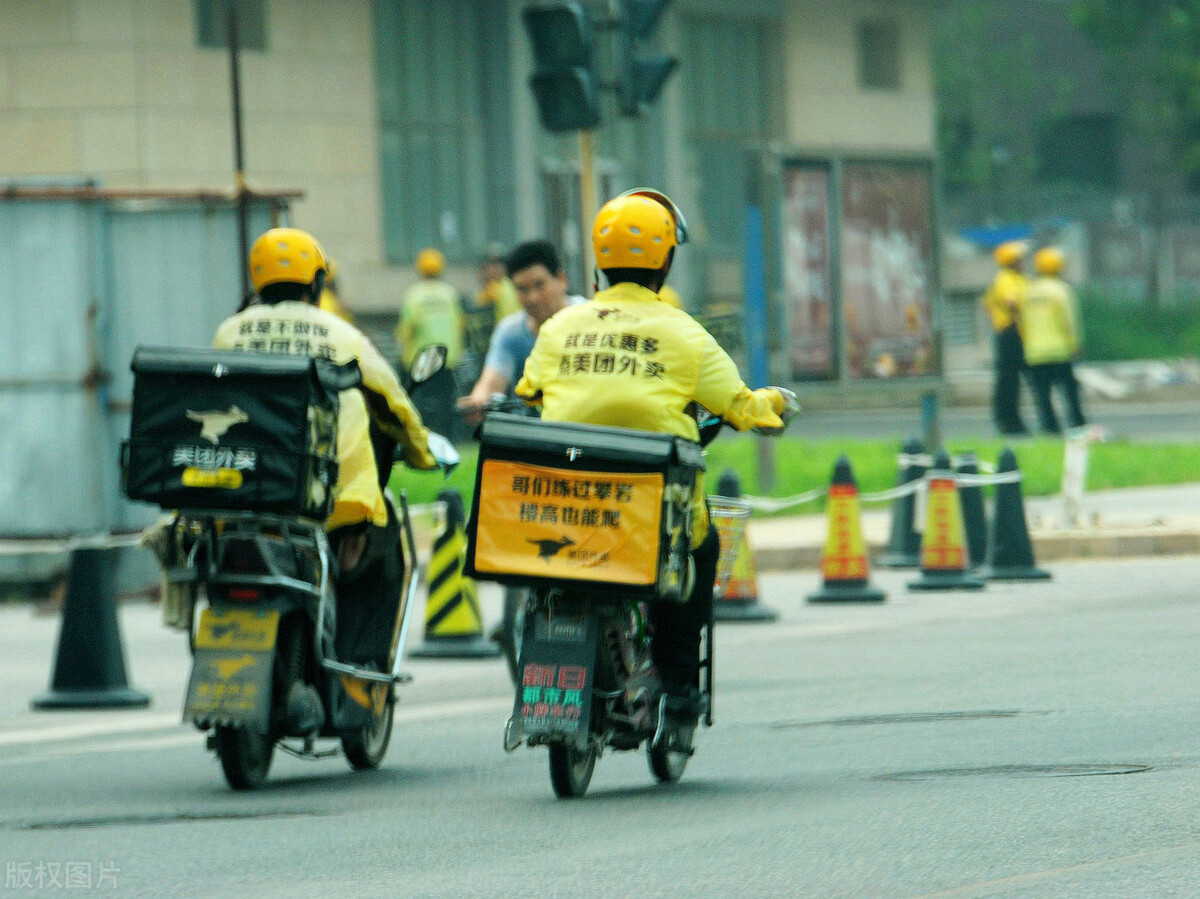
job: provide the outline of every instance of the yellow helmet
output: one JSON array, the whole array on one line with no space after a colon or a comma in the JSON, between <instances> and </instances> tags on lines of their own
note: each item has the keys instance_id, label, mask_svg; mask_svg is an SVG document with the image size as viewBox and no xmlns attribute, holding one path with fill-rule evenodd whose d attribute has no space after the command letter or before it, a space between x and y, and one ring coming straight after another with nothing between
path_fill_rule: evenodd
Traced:
<instances>
[{"instance_id":1,"label":"yellow helmet","mask_svg":"<svg viewBox=\"0 0 1200 899\"><path fill-rule=\"evenodd\" d=\"M620 268L663 269L673 247L687 242L687 227L684 218L672 201L659 191L647 188L638 188L624 193L604 205L595 219L592 238L597 267L601 269Z\"/></svg>"},{"instance_id":2,"label":"yellow helmet","mask_svg":"<svg viewBox=\"0 0 1200 899\"><path fill-rule=\"evenodd\" d=\"M273 228L261 235L254 243L249 254L249 265L252 284L256 291L261 291L263 287L278 283L312 284L319 273L327 270L326 258L322 249L314 237L305 231L292 228Z\"/></svg>"},{"instance_id":3,"label":"yellow helmet","mask_svg":"<svg viewBox=\"0 0 1200 899\"><path fill-rule=\"evenodd\" d=\"M993 254L996 264L1002 267L1010 267L1018 263L1027 251L1028 245L1023 241L1007 241L997 246Z\"/></svg>"},{"instance_id":4,"label":"yellow helmet","mask_svg":"<svg viewBox=\"0 0 1200 899\"><path fill-rule=\"evenodd\" d=\"M415 267L418 273L425 277L436 277L444 271L445 265L445 256L435 248L425 248L420 251L416 258Z\"/></svg>"},{"instance_id":5,"label":"yellow helmet","mask_svg":"<svg viewBox=\"0 0 1200 899\"><path fill-rule=\"evenodd\" d=\"M1034 268L1037 273L1045 275L1056 275L1062 272L1065 262L1065 255L1061 250L1055 247L1044 247L1035 253L1033 259Z\"/></svg>"}]
</instances>

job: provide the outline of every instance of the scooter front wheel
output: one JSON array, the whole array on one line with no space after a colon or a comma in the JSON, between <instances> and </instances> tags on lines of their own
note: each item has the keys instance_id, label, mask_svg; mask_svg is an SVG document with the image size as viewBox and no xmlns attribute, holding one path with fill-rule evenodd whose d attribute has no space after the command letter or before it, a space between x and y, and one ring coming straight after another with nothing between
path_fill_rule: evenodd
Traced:
<instances>
[{"instance_id":1,"label":"scooter front wheel","mask_svg":"<svg viewBox=\"0 0 1200 899\"><path fill-rule=\"evenodd\" d=\"M663 744L655 745L651 742L647 744L647 752L649 767L656 780L661 783L676 782L681 778L685 770L690 754L686 752L671 748L668 741L663 741ZM690 743L692 734L688 733L686 742Z\"/></svg>"},{"instance_id":2,"label":"scooter front wheel","mask_svg":"<svg viewBox=\"0 0 1200 899\"><path fill-rule=\"evenodd\" d=\"M250 790L258 788L266 781L274 750L274 741L270 735L253 732L241 727L217 726L215 730L215 748L228 784L235 790Z\"/></svg>"},{"instance_id":3,"label":"scooter front wheel","mask_svg":"<svg viewBox=\"0 0 1200 899\"><path fill-rule=\"evenodd\" d=\"M597 751L593 744L586 749L580 749L573 744L554 743L549 746L550 779L556 796L560 798L571 798L583 796L590 783L597 758Z\"/></svg>"},{"instance_id":4,"label":"scooter front wheel","mask_svg":"<svg viewBox=\"0 0 1200 899\"><path fill-rule=\"evenodd\" d=\"M355 770L369 770L378 768L387 752L394 721L394 701L390 696L384 704L382 711L372 719L371 723L357 731L343 735L341 739L343 751L351 767Z\"/></svg>"}]
</instances>

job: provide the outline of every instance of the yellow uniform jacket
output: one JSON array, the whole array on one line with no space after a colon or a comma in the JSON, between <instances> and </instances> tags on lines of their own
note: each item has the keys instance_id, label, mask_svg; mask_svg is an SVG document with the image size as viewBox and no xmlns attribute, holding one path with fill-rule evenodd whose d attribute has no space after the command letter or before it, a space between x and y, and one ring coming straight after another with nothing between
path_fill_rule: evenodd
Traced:
<instances>
[{"instance_id":1,"label":"yellow uniform jacket","mask_svg":"<svg viewBox=\"0 0 1200 899\"><path fill-rule=\"evenodd\" d=\"M458 363L463 343L464 320L458 292L445 281L422 279L411 286L405 293L395 336L400 347L404 364L409 365L419 350L428 345L441 344L447 347L447 368L454 368Z\"/></svg>"},{"instance_id":2,"label":"yellow uniform jacket","mask_svg":"<svg viewBox=\"0 0 1200 899\"><path fill-rule=\"evenodd\" d=\"M1014 312L1019 327L1021 323L1020 315L1024 305L1028 288L1028 280L1023 274L1013 269L1001 268L980 300L990 318L994 330L998 332L1004 330L1014 322Z\"/></svg>"},{"instance_id":3,"label":"yellow uniform jacket","mask_svg":"<svg viewBox=\"0 0 1200 899\"><path fill-rule=\"evenodd\" d=\"M1058 277L1043 276L1034 279L1029 288L1025 303L1023 338L1026 362L1031 365L1067 361L1073 357L1079 346L1075 300L1071 288Z\"/></svg>"},{"instance_id":4,"label":"yellow uniform jacket","mask_svg":"<svg viewBox=\"0 0 1200 899\"><path fill-rule=\"evenodd\" d=\"M386 509L379 485L374 454L369 437L370 418L402 447L406 463L421 470L437 467L428 447L428 433L393 371L373 345L357 328L318 307L302 302L283 302L273 305L254 305L224 321L219 327L212 343L218 348L277 353L303 354L329 359L341 365L356 358L362 373L361 387L341 392L338 434L339 475L334 494L334 508L325 526L329 529L366 520L380 526L386 524Z\"/></svg>"},{"instance_id":5,"label":"yellow uniform jacket","mask_svg":"<svg viewBox=\"0 0 1200 899\"><path fill-rule=\"evenodd\" d=\"M649 290L631 283L622 283L601 292L590 302L567 307L543 324L516 389L518 396L543 403L543 418L669 433L696 441L699 435L696 419L689 412L689 403L696 402L742 431L755 426L780 427L784 400L778 392L766 389L751 391L743 382L733 361L699 323ZM702 491L698 489L695 540L702 540L707 528Z\"/></svg>"}]
</instances>

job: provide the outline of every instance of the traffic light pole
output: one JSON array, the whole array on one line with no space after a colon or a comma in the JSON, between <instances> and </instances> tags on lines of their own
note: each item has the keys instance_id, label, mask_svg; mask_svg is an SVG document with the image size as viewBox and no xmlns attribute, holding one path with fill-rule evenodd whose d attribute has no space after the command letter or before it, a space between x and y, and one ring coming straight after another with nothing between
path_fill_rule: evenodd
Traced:
<instances>
[{"instance_id":1,"label":"traffic light pole","mask_svg":"<svg viewBox=\"0 0 1200 899\"><path fill-rule=\"evenodd\" d=\"M585 280L591 281L595 268L591 236L592 226L597 213L597 202L595 186L594 155L591 130L581 128L578 132L579 138L579 154L582 239L581 250L584 263ZM586 294L591 285L586 283L584 289Z\"/></svg>"}]
</instances>

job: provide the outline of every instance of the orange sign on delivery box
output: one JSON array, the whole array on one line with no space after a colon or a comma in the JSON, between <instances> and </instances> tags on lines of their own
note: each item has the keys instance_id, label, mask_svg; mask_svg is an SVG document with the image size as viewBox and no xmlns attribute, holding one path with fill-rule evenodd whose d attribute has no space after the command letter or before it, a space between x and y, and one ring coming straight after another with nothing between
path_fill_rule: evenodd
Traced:
<instances>
[{"instance_id":1,"label":"orange sign on delivery box","mask_svg":"<svg viewBox=\"0 0 1200 899\"><path fill-rule=\"evenodd\" d=\"M576 471L498 460L485 460L482 465L474 563L479 573L514 574L648 586L657 580L664 477L659 473L623 473Z\"/></svg>"}]
</instances>

